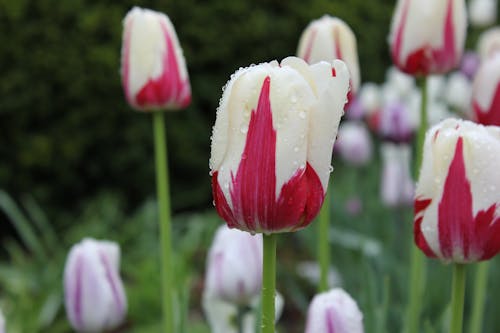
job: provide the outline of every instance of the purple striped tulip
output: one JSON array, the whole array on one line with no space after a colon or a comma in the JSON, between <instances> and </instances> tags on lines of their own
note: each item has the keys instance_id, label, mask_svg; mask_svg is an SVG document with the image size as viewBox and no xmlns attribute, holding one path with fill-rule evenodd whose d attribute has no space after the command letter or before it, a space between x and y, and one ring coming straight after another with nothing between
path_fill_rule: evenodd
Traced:
<instances>
[{"instance_id":1,"label":"purple striped tulip","mask_svg":"<svg viewBox=\"0 0 500 333\"><path fill-rule=\"evenodd\" d=\"M234 304L240 304L249 305L252 299L260 294L262 283L262 237L260 234L253 236L249 233L229 228L223 224L217 231L208 255L205 287L208 293L214 298L219 299Z\"/></svg>"},{"instance_id":2,"label":"purple striped tulip","mask_svg":"<svg viewBox=\"0 0 500 333\"><path fill-rule=\"evenodd\" d=\"M64 285L66 313L73 328L78 332L100 332L114 328L121 324L125 317L127 309L127 302L124 288L119 273L120 249L117 243L106 241L102 241L86 238L72 247L67 258L64 273Z\"/></svg>"},{"instance_id":3,"label":"purple striped tulip","mask_svg":"<svg viewBox=\"0 0 500 333\"><path fill-rule=\"evenodd\" d=\"M363 333L364 331L362 320L363 316L354 299L342 289L336 288L326 292L316 295L313 299L309 307L307 318L305 333Z\"/></svg>"}]
</instances>

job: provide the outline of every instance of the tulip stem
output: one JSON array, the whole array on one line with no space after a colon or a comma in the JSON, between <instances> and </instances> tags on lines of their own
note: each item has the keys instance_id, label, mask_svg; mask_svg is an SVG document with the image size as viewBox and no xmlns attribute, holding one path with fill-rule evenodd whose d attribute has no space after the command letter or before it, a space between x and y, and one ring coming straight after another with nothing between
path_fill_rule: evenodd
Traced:
<instances>
[{"instance_id":1,"label":"tulip stem","mask_svg":"<svg viewBox=\"0 0 500 333\"><path fill-rule=\"evenodd\" d=\"M468 332L473 333L481 333L482 331L483 317L485 304L486 290L488 281L489 263L490 262L486 261L481 263L476 264L474 286L474 296L472 308L472 312L470 324Z\"/></svg>"},{"instance_id":2,"label":"tulip stem","mask_svg":"<svg viewBox=\"0 0 500 333\"><path fill-rule=\"evenodd\" d=\"M419 333L420 312L421 314L423 292L425 288L426 280L426 264L424 256L413 242L411 244L409 290L409 297L405 324L407 329L403 330L407 333ZM421 80L421 95L420 124L417 135L414 163L414 179L418 179L419 172L421 165L423 156L423 148L427 126L427 77L424 76Z\"/></svg>"},{"instance_id":3,"label":"tulip stem","mask_svg":"<svg viewBox=\"0 0 500 333\"><path fill-rule=\"evenodd\" d=\"M318 225L318 258L320 269L320 278L318 288L318 292L323 292L328 290L328 275L330 263L329 233L330 209L330 198L329 191L327 191L324 201L323 205L320 211Z\"/></svg>"},{"instance_id":4,"label":"tulip stem","mask_svg":"<svg viewBox=\"0 0 500 333\"><path fill-rule=\"evenodd\" d=\"M156 110L153 114L153 121L155 146L156 174L157 189L159 216L160 246L161 274L162 288L163 326L163 332L166 333L174 332L173 291L172 271L171 242L171 218L169 188L168 166L167 155L167 146L165 132L164 112Z\"/></svg>"},{"instance_id":5,"label":"tulip stem","mask_svg":"<svg viewBox=\"0 0 500 333\"><path fill-rule=\"evenodd\" d=\"M451 306L452 314L450 326L450 333L462 333L463 319L463 313L464 301L465 289L466 269L464 264L454 264L453 270L452 293L452 302Z\"/></svg>"},{"instance_id":6,"label":"tulip stem","mask_svg":"<svg viewBox=\"0 0 500 333\"><path fill-rule=\"evenodd\" d=\"M276 275L276 234L268 234L270 235L263 234L263 282L261 299L262 313L261 315L262 333L275 333L275 297Z\"/></svg>"}]
</instances>

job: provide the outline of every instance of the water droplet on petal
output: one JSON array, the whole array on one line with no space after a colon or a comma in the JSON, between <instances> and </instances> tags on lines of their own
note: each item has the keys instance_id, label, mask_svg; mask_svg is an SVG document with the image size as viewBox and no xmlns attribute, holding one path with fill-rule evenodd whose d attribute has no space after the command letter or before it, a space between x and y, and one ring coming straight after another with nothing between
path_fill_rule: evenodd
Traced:
<instances>
[{"instance_id":1,"label":"water droplet on petal","mask_svg":"<svg viewBox=\"0 0 500 333\"><path fill-rule=\"evenodd\" d=\"M306 117L306 112L302 111L300 113L299 111L299 116L301 119L305 119Z\"/></svg>"},{"instance_id":2,"label":"water droplet on petal","mask_svg":"<svg viewBox=\"0 0 500 333\"><path fill-rule=\"evenodd\" d=\"M293 148L294 153L295 152L299 152L299 146L298 148L297 146Z\"/></svg>"},{"instance_id":3,"label":"water droplet on petal","mask_svg":"<svg viewBox=\"0 0 500 333\"><path fill-rule=\"evenodd\" d=\"M247 125L243 125L240 127L240 131L242 134L246 134L248 131L248 127Z\"/></svg>"},{"instance_id":4,"label":"water droplet on petal","mask_svg":"<svg viewBox=\"0 0 500 333\"><path fill-rule=\"evenodd\" d=\"M297 96L296 95L292 95L290 99L291 103L296 103L297 101Z\"/></svg>"},{"instance_id":5,"label":"water droplet on petal","mask_svg":"<svg viewBox=\"0 0 500 333\"><path fill-rule=\"evenodd\" d=\"M328 169L329 173L333 172L334 169L333 166L330 165Z\"/></svg>"}]
</instances>

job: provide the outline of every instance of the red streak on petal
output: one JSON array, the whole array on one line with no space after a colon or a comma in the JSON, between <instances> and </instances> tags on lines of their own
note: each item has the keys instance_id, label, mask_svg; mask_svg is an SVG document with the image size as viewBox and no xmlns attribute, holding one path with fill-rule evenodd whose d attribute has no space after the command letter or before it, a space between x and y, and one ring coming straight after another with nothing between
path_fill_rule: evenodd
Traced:
<instances>
[{"instance_id":1,"label":"red streak on petal","mask_svg":"<svg viewBox=\"0 0 500 333\"><path fill-rule=\"evenodd\" d=\"M437 256L430 247L427 242L423 233L421 229L421 225L423 220L425 209L429 206L432 201L431 199L416 199L414 203L414 211L415 215L414 226L414 240L417 246L423 251L425 255L431 258L435 258Z\"/></svg>"},{"instance_id":2,"label":"red streak on petal","mask_svg":"<svg viewBox=\"0 0 500 333\"><path fill-rule=\"evenodd\" d=\"M185 108L190 104L191 98L190 86L187 78L183 80L180 75L178 61L173 43L166 27L162 24L163 32L165 36L167 49L163 57L163 73L156 79L149 79L136 96L136 104L143 108L152 107L163 107L167 104L174 108Z\"/></svg>"},{"instance_id":3,"label":"red streak on petal","mask_svg":"<svg viewBox=\"0 0 500 333\"><path fill-rule=\"evenodd\" d=\"M317 33L318 32L314 29L313 29L307 42L305 53L303 58L308 64L309 62L312 50L313 43Z\"/></svg>"},{"instance_id":4,"label":"red streak on petal","mask_svg":"<svg viewBox=\"0 0 500 333\"><path fill-rule=\"evenodd\" d=\"M462 249L464 260L465 262L489 258L495 255L500 249L500 243L497 241L500 237L500 230L499 217L495 217L496 203L485 210L479 211L477 215L473 218L473 200L470 182L467 178L466 173L463 151L463 138L458 138L453 159L450 165L447 177L444 186L443 194L438 210L438 218L439 240L442 254L446 258L454 259L454 249Z\"/></svg>"},{"instance_id":5,"label":"red streak on petal","mask_svg":"<svg viewBox=\"0 0 500 333\"><path fill-rule=\"evenodd\" d=\"M473 103L473 108L475 112L476 118L478 123L485 125L491 125L500 126L500 83L498 83L495 94L491 103L488 110L483 110L475 100Z\"/></svg>"},{"instance_id":6,"label":"red streak on petal","mask_svg":"<svg viewBox=\"0 0 500 333\"><path fill-rule=\"evenodd\" d=\"M334 31L334 51L336 55L337 59L343 60L343 56L341 51L340 40L339 32L338 28L335 28Z\"/></svg>"},{"instance_id":7,"label":"red streak on petal","mask_svg":"<svg viewBox=\"0 0 500 333\"><path fill-rule=\"evenodd\" d=\"M403 5L401 16L396 32L393 45L391 51L391 55L394 63L401 69L403 70L404 64L400 62L400 58L404 31L406 24L408 12L409 10L410 0L406 0L406 1Z\"/></svg>"},{"instance_id":8,"label":"red streak on petal","mask_svg":"<svg viewBox=\"0 0 500 333\"><path fill-rule=\"evenodd\" d=\"M312 167L307 163L305 168L299 169L294 174L282 187L278 196L276 198L276 131L273 127L270 97L270 78L266 77L262 86L257 108L252 111L245 146L236 175L231 175L231 184L230 189L231 207L227 202L218 182L218 172L213 173L212 184L216 207L219 214L227 222L229 227L235 227L246 231L267 232L275 232L296 230L307 226L318 213L324 199L324 192L320 179Z\"/></svg>"},{"instance_id":9,"label":"red streak on petal","mask_svg":"<svg viewBox=\"0 0 500 333\"><path fill-rule=\"evenodd\" d=\"M334 321L336 316L336 312L334 308L332 307L328 308L327 308L325 312L325 316L327 331L326 333L335 333L335 326Z\"/></svg>"}]
</instances>

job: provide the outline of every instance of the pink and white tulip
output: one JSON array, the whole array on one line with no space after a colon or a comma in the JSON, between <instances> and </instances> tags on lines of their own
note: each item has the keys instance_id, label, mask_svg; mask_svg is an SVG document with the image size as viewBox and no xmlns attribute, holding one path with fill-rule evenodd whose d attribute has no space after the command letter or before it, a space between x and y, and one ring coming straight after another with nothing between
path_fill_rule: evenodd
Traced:
<instances>
[{"instance_id":1,"label":"pink and white tulip","mask_svg":"<svg viewBox=\"0 0 500 333\"><path fill-rule=\"evenodd\" d=\"M414 228L415 243L428 257L441 259L446 262L467 263L490 259L500 251L500 180L498 169L500 162L500 127L479 125L469 121L448 119L431 128L426 134L422 166L416 190Z\"/></svg>"},{"instance_id":2,"label":"pink and white tulip","mask_svg":"<svg viewBox=\"0 0 500 333\"><path fill-rule=\"evenodd\" d=\"M205 287L208 293L226 302L238 305L249 305L252 299L259 296L262 284L262 234L254 235L234 229L230 229L225 225L218 228L211 247L208 254Z\"/></svg>"},{"instance_id":3,"label":"pink and white tulip","mask_svg":"<svg viewBox=\"0 0 500 333\"><path fill-rule=\"evenodd\" d=\"M343 289L338 288L316 295L313 299L309 307L307 317L305 333L364 333L363 322L363 316L357 305L356 301L347 293Z\"/></svg>"},{"instance_id":4,"label":"pink and white tulip","mask_svg":"<svg viewBox=\"0 0 500 333\"><path fill-rule=\"evenodd\" d=\"M312 21L303 32L300 38L297 55L308 63L313 64L320 61L325 61L330 62L335 59L339 59L345 62L350 72L351 84L349 95L356 94L359 88L360 82L360 74L356 39L355 35L349 26L341 19L329 15L325 15L319 19Z\"/></svg>"},{"instance_id":5,"label":"pink and white tulip","mask_svg":"<svg viewBox=\"0 0 500 333\"><path fill-rule=\"evenodd\" d=\"M410 171L411 157L411 147L407 144L383 143L381 147L382 163L381 187L380 189L381 199L384 204L389 207L396 207L404 205L410 206L413 201L414 193L414 186Z\"/></svg>"},{"instance_id":6,"label":"pink and white tulip","mask_svg":"<svg viewBox=\"0 0 500 333\"><path fill-rule=\"evenodd\" d=\"M413 136L415 129L410 112L410 108L400 101L395 101L388 104L383 107L380 116L380 123L379 132L383 139L389 141L398 143L405 142L410 142Z\"/></svg>"},{"instance_id":7,"label":"pink and white tulip","mask_svg":"<svg viewBox=\"0 0 500 333\"><path fill-rule=\"evenodd\" d=\"M135 7L127 13L124 22L122 53L122 65L121 69L122 83L126 98L129 104L134 108L141 111L164 109L179 109L186 108L191 102L191 89L185 61L174 27L166 14L146 9Z\"/></svg>"},{"instance_id":8,"label":"pink and white tulip","mask_svg":"<svg viewBox=\"0 0 500 333\"><path fill-rule=\"evenodd\" d=\"M500 53L497 54L483 61L473 82L472 99L472 104L476 121L484 125L493 125L500 126Z\"/></svg>"},{"instance_id":9,"label":"pink and white tulip","mask_svg":"<svg viewBox=\"0 0 500 333\"><path fill-rule=\"evenodd\" d=\"M372 141L369 132L363 123L355 121L351 121L347 122L343 122L339 128L336 146L341 157L346 162L354 166L362 166L368 163L372 157Z\"/></svg>"},{"instance_id":10,"label":"pink and white tulip","mask_svg":"<svg viewBox=\"0 0 500 333\"><path fill-rule=\"evenodd\" d=\"M108 241L102 241L86 238L72 247L67 257L64 272L64 288L66 312L72 327L78 332L102 332L116 327L123 322L127 311L127 302L124 288L119 273L120 251L118 244Z\"/></svg>"},{"instance_id":11,"label":"pink and white tulip","mask_svg":"<svg viewBox=\"0 0 500 333\"><path fill-rule=\"evenodd\" d=\"M252 232L272 233L293 231L306 227L318 213L326 193L331 167L332 150L347 94L349 83L348 69L342 61L336 59L333 63L321 62L311 65L296 57L288 57L280 63L275 61L241 69L235 73L225 87L217 113L216 121L213 131L210 164L213 194L217 211L230 227Z\"/></svg>"},{"instance_id":12,"label":"pink and white tulip","mask_svg":"<svg viewBox=\"0 0 500 333\"><path fill-rule=\"evenodd\" d=\"M394 64L406 73L414 75L426 75L434 73L445 73L458 65L462 55L465 41L467 24L465 4L465 0L398 0L394 14L389 39L391 54Z\"/></svg>"}]
</instances>

